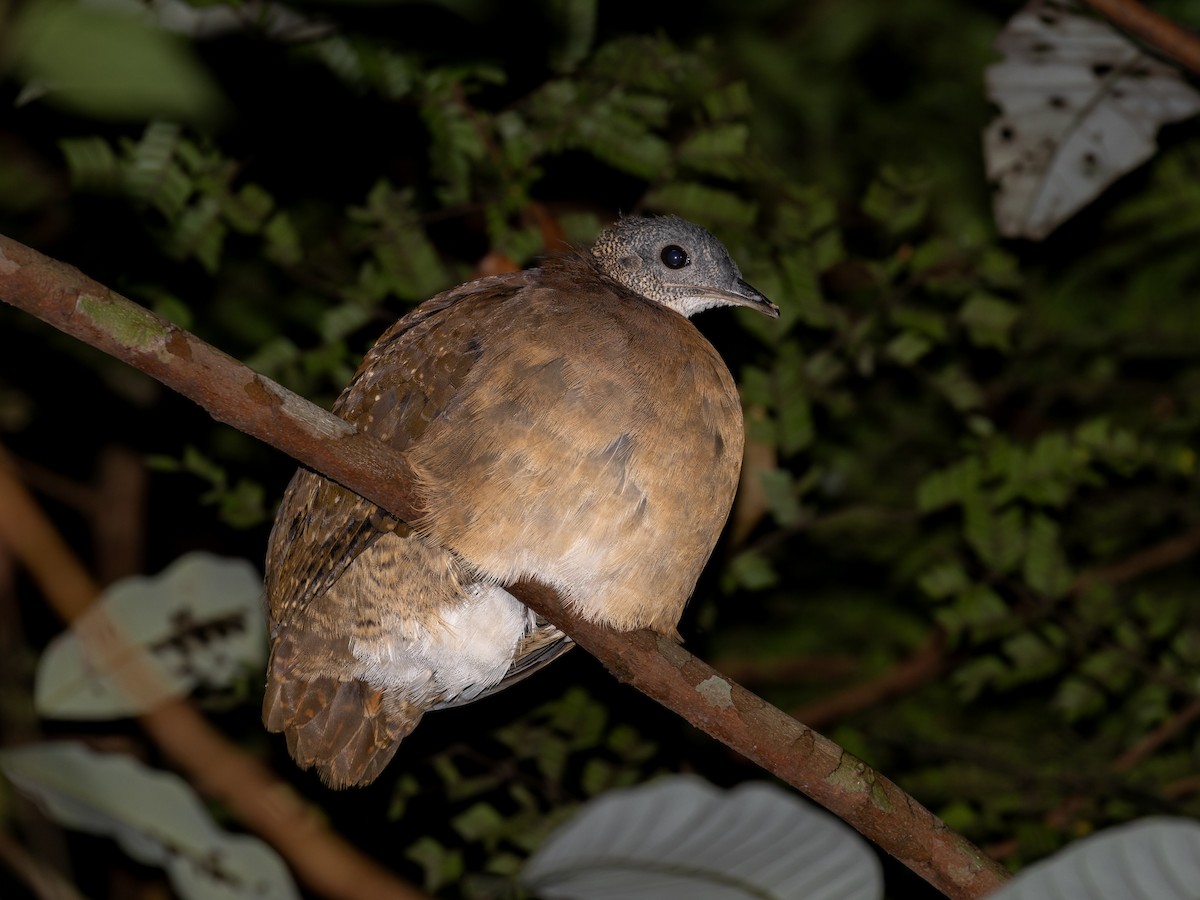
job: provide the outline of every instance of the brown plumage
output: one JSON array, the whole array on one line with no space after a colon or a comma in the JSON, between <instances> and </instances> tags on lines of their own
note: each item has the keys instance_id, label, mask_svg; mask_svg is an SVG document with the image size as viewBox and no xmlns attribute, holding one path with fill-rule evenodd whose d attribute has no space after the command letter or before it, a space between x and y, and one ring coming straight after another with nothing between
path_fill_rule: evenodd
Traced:
<instances>
[{"instance_id":1,"label":"brown plumage","mask_svg":"<svg viewBox=\"0 0 1200 900\"><path fill-rule=\"evenodd\" d=\"M551 584L583 616L621 630L650 628L670 636L729 513L740 470L744 431L736 386L720 357L685 317L713 305L747 305L776 316L777 309L745 282L719 242L709 232L675 217L653 219L626 218L600 236L591 254L575 254L531 270L479 279L435 296L391 327L370 350L333 412L410 456L427 515L409 526L339 485L304 469L297 472L285 495L269 542L266 583L272 647L264 709L266 726L285 733L292 757L337 787L373 781L426 710L464 704L506 687L570 649L569 637L537 618L502 588L525 576Z\"/></svg>"}]
</instances>

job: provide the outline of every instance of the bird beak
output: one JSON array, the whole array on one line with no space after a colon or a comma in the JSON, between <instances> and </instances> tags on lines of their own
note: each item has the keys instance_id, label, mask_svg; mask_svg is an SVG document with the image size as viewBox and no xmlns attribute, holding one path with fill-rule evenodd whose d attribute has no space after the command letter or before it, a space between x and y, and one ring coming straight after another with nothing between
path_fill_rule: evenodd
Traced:
<instances>
[{"instance_id":1,"label":"bird beak","mask_svg":"<svg viewBox=\"0 0 1200 900\"><path fill-rule=\"evenodd\" d=\"M728 303L754 309L772 318L777 318L781 315L779 308L759 291L745 281L740 278L736 282L736 289L732 291L724 291L720 292Z\"/></svg>"},{"instance_id":2,"label":"bird beak","mask_svg":"<svg viewBox=\"0 0 1200 900\"><path fill-rule=\"evenodd\" d=\"M698 311L718 306L727 306L732 305L752 308L772 318L778 318L780 314L779 308L756 289L738 277L732 290L710 287L698 288L690 284L667 284L666 287L673 288L686 293L686 305L689 311L683 313L686 317Z\"/></svg>"}]
</instances>

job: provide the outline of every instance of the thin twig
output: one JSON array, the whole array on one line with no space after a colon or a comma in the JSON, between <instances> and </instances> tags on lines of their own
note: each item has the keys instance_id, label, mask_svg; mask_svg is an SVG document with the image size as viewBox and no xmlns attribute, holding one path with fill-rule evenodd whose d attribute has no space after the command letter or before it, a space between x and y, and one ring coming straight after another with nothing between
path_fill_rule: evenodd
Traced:
<instances>
[{"instance_id":1,"label":"thin twig","mask_svg":"<svg viewBox=\"0 0 1200 900\"><path fill-rule=\"evenodd\" d=\"M1154 754L1157 750L1176 736L1193 721L1200 717L1200 698L1194 700L1143 737L1113 761L1110 768L1115 772L1127 772Z\"/></svg>"},{"instance_id":2,"label":"thin twig","mask_svg":"<svg viewBox=\"0 0 1200 900\"><path fill-rule=\"evenodd\" d=\"M1200 551L1200 528L1195 528L1148 548L1136 552L1112 564L1083 572L1077 577L1070 590L1070 595L1079 595L1098 584L1114 585L1129 581L1148 573L1181 562Z\"/></svg>"},{"instance_id":3,"label":"thin twig","mask_svg":"<svg viewBox=\"0 0 1200 900\"><path fill-rule=\"evenodd\" d=\"M101 451L95 476L97 504L89 520L95 543L95 562L97 578L103 586L118 579L141 573L144 569L143 545L147 475L142 456L127 447L112 444Z\"/></svg>"},{"instance_id":4,"label":"thin twig","mask_svg":"<svg viewBox=\"0 0 1200 900\"><path fill-rule=\"evenodd\" d=\"M314 810L272 772L222 735L185 699L168 699L139 717L140 723L167 757L203 792L227 805L240 821L275 847L305 884L322 896L333 898L375 898L379 900L418 900L425 896L330 831ZM26 567L53 608L67 623L82 619L100 590L30 495L15 478L13 465L0 449L0 542L10 548ZM131 648L108 622L89 615L86 628L76 629L93 659L123 658L121 687L141 698L161 698L165 693L153 668L131 656Z\"/></svg>"},{"instance_id":5,"label":"thin twig","mask_svg":"<svg viewBox=\"0 0 1200 900\"><path fill-rule=\"evenodd\" d=\"M978 898L997 888L1009 877L1002 868L904 792L843 749L721 675L672 642L648 631L619 634L586 622L564 609L554 590L525 581L509 587L514 594L573 637L619 677L822 804L951 898ZM403 455L250 370L229 357L69 267L0 236L0 297L62 330L137 367L203 406L214 417L265 441L407 521L420 512L409 464Z\"/></svg>"},{"instance_id":6,"label":"thin twig","mask_svg":"<svg viewBox=\"0 0 1200 900\"><path fill-rule=\"evenodd\" d=\"M792 709L792 714L801 721L817 726L836 721L852 714L899 696L905 695L934 680L947 669L947 661L944 649L944 635L941 629L933 629L917 650L908 657L875 677L799 707Z\"/></svg>"},{"instance_id":7,"label":"thin twig","mask_svg":"<svg viewBox=\"0 0 1200 900\"><path fill-rule=\"evenodd\" d=\"M866 681L848 687L791 711L794 717L811 725L818 726L841 719L891 699L913 692L941 675L947 669L944 635L940 628L935 628L913 654ZM1114 563L1080 572L1064 597L1076 597L1099 584L1117 585L1180 562L1200 552L1200 528L1195 528L1155 545L1136 552Z\"/></svg>"},{"instance_id":8,"label":"thin twig","mask_svg":"<svg viewBox=\"0 0 1200 900\"><path fill-rule=\"evenodd\" d=\"M0 862L19 878L37 900L85 900L84 896L68 881L51 867L29 853L27 849L0 831Z\"/></svg>"},{"instance_id":9,"label":"thin twig","mask_svg":"<svg viewBox=\"0 0 1200 900\"><path fill-rule=\"evenodd\" d=\"M1114 24L1141 39L1195 74L1200 75L1200 38L1164 16L1133 0L1083 0L1090 6Z\"/></svg>"}]
</instances>

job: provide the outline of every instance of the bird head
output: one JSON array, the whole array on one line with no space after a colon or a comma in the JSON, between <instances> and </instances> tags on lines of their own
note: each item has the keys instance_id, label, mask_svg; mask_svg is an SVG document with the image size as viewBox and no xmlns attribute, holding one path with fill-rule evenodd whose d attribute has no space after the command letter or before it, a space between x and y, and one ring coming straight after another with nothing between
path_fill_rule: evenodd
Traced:
<instances>
[{"instance_id":1,"label":"bird head","mask_svg":"<svg viewBox=\"0 0 1200 900\"><path fill-rule=\"evenodd\" d=\"M676 216L646 218L630 216L622 218L598 237L591 251L593 260L601 272L639 295L672 309L687 317L710 307L732 305L749 307L773 318L779 317L779 308L743 279L738 268L721 242L707 230Z\"/></svg>"}]
</instances>

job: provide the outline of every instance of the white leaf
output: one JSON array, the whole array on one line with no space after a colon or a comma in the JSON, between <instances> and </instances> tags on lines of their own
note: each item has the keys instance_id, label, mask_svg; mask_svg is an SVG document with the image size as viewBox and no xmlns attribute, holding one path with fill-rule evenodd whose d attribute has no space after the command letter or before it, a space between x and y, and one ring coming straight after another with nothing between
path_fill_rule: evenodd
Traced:
<instances>
[{"instance_id":1,"label":"white leaf","mask_svg":"<svg viewBox=\"0 0 1200 900\"><path fill-rule=\"evenodd\" d=\"M1125 900L1194 900L1200 895L1200 823L1185 819L1152 817L1112 828L1074 843L1052 857L1030 866L988 898L994 900Z\"/></svg>"},{"instance_id":2,"label":"white leaf","mask_svg":"<svg viewBox=\"0 0 1200 900\"><path fill-rule=\"evenodd\" d=\"M199 40L246 32L281 41L296 42L318 39L336 31L332 24L317 18L304 15L287 6L267 0L247 0L236 4L195 6L183 0L85 0L90 7L139 15L163 29Z\"/></svg>"},{"instance_id":3,"label":"white leaf","mask_svg":"<svg viewBox=\"0 0 1200 900\"><path fill-rule=\"evenodd\" d=\"M173 774L152 769L123 754L99 754L76 742L57 742L0 751L0 768L18 789L35 799L56 822L75 829L114 838L129 855L140 862L164 868L176 892L185 900L265 900L297 898L299 894L284 864L273 850L254 836L229 834L218 828L188 784Z\"/></svg>"},{"instance_id":4,"label":"white leaf","mask_svg":"<svg viewBox=\"0 0 1200 900\"><path fill-rule=\"evenodd\" d=\"M1183 81L1176 69L1144 53L1107 23L1081 14L1067 0L1032 0L1008 24L995 42L1005 61L987 67L986 78L988 96L1003 112L983 132L987 177L997 183L993 209L1001 235L1042 239L1121 176L1154 155L1158 128L1200 113L1200 95Z\"/></svg>"},{"instance_id":5,"label":"white leaf","mask_svg":"<svg viewBox=\"0 0 1200 900\"><path fill-rule=\"evenodd\" d=\"M39 661L35 684L35 707L42 717L66 719L105 719L138 714L168 697L183 696L200 686L216 689L228 687L241 673L263 667L266 653L265 625L261 606L262 582L255 568L246 561L197 552L179 558L156 577L132 577L114 583L73 626L52 641ZM88 658L78 633L117 631L127 646L123 654L98 667ZM137 657L147 658L158 677L137 677L137 697L122 688L138 665ZM109 667L115 665L127 673L112 675Z\"/></svg>"},{"instance_id":6,"label":"white leaf","mask_svg":"<svg viewBox=\"0 0 1200 900\"><path fill-rule=\"evenodd\" d=\"M874 852L854 831L833 816L773 785L752 782L724 792L693 776L671 776L637 788L609 792L585 805L579 814L555 832L529 860L520 877L523 885L540 897L580 900L652 897L662 900L729 900L752 897L779 900L877 900L883 893L881 869Z\"/></svg>"}]
</instances>

